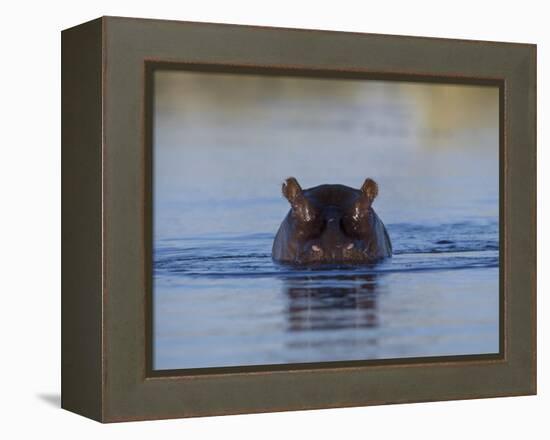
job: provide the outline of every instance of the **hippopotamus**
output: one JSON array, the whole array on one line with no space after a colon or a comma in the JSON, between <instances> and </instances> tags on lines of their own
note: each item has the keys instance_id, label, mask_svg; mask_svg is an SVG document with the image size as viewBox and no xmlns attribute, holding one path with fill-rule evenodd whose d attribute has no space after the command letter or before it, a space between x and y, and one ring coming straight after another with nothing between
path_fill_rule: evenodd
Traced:
<instances>
[{"instance_id":1,"label":"hippopotamus","mask_svg":"<svg viewBox=\"0 0 550 440\"><path fill-rule=\"evenodd\" d=\"M360 189L338 184L325 184L303 190L295 177L288 177L282 185L282 194L290 204L291 208L279 228L272 247L272 258L278 262L299 265L334 264L370 264L392 256L391 240L384 225L372 207L373 202L378 194L378 184L373 180L367 177Z\"/></svg>"}]
</instances>

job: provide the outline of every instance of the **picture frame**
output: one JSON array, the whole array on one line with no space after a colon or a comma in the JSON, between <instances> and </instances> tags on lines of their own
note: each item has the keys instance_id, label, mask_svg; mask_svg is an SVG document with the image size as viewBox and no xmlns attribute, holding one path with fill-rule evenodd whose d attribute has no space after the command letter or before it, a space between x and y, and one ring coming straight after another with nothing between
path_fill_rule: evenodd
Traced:
<instances>
[{"instance_id":1,"label":"picture frame","mask_svg":"<svg viewBox=\"0 0 550 440\"><path fill-rule=\"evenodd\" d=\"M62 31L62 408L102 422L111 422L340 407L536 394L536 45L526 44L460 40L111 17L102 18ZM152 370L151 339L152 287L151 72L159 66L197 71L270 73L307 77L335 77L457 84L498 85L500 93L500 352L496 355L479 355L213 368L201 370L168 370L160 372Z\"/></svg>"}]
</instances>

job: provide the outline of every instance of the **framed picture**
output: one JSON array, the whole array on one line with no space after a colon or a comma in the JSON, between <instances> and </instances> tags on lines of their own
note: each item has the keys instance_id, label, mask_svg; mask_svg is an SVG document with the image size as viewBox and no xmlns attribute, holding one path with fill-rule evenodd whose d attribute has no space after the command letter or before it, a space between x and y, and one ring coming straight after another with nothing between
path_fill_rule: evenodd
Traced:
<instances>
[{"instance_id":1,"label":"framed picture","mask_svg":"<svg viewBox=\"0 0 550 440\"><path fill-rule=\"evenodd\" d=\"M104 422L536 394L536 49L534 45L105 17L62 32L62 407Z\"/></svg>"}]
</instances>

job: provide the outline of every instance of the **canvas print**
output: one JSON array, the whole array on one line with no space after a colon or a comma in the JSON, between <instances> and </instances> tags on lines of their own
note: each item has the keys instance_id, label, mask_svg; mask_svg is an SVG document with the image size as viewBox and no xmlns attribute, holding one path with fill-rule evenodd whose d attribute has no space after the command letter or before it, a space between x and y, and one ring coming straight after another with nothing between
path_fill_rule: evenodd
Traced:
<instances>
[{"instance_id":1,"label":"canvas print","mask_svg":"<svg viewBox=\"0 0 550 440\"><path fill-rule=\"evenodd\" d=\"M496 354L500 349L499 234L499 87L486 85L296 76L284 74L208 72L157 68L151 74L152 160L153 207L152 218L153 271L151 324L152 369L164 370L424 358Z\"/></svg>"}]
</instances>

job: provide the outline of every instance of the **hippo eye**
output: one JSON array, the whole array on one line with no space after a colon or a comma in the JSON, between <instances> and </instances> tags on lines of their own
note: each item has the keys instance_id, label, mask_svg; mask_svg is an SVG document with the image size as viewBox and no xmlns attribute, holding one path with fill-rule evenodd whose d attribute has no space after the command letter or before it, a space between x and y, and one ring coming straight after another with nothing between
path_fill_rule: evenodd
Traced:
<instances>
[{"instance_id":1,"label":"hippo eye","mask_svg":"<svg viewBox=\"0 0 550 440\"><path fill-rule=\"evenodd\" d=\"M343 217L341 223L341 227L343 231L347 236L352 238L356 238L360 236L361 220L357 219L350 215ZM352 248L354 243L351 243Z\"/></svg>"},{"instance_id":2,"label":"hippo eye","mask_svg":"<svg viewBox=\"0 0 550 440\"><path fill-rule=\"evenodd\" d=\"M309 222L298 222L297 227L298 232L299 230L299 236L304 240L311 240L320 237L325 227L325 221L321 216L317 216L316 218Z\"/></svg>"},{"instance_id":3,"label":"hippo eye","mask_svg":"<svg viewBox=\"0 0 550 440\"><path fill-rule=\"evenodd\" d=\"M369 222L372 215L372 210L371 206L372 202L372 198L368 197L364 193L352 204L348 206L343 217L342 228L351 235L355 235L364 224Z\"/></svg>"}]
</instances>

